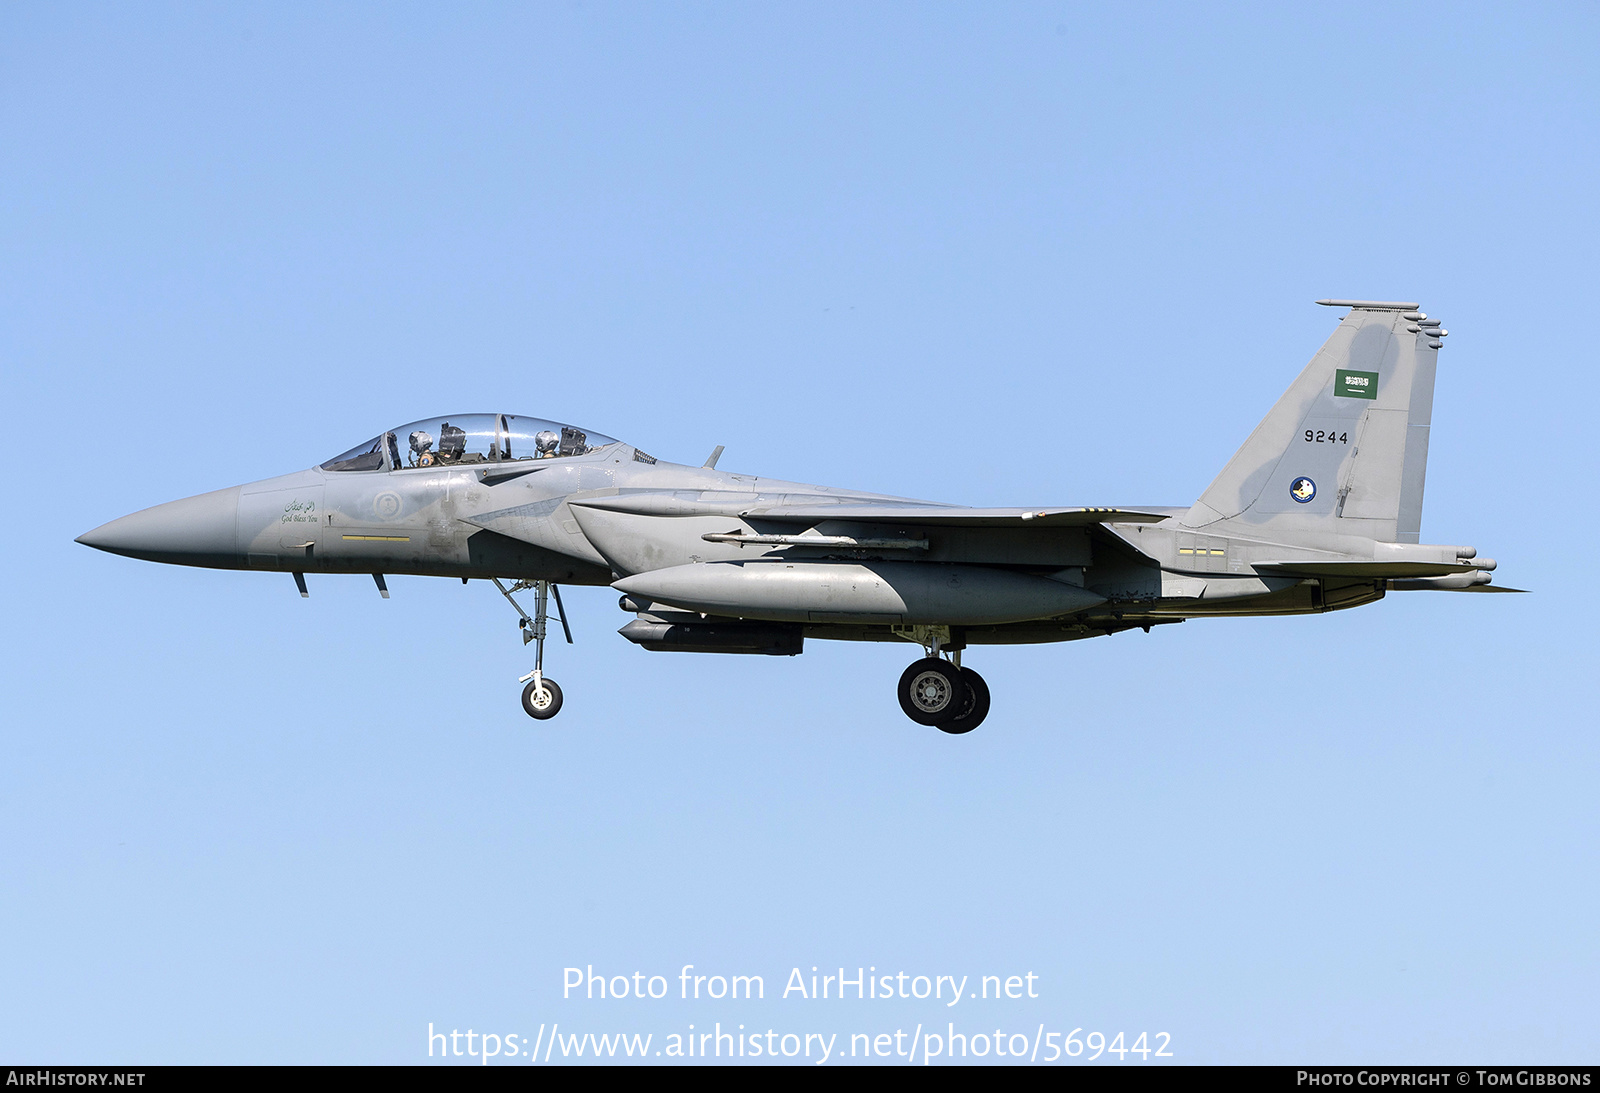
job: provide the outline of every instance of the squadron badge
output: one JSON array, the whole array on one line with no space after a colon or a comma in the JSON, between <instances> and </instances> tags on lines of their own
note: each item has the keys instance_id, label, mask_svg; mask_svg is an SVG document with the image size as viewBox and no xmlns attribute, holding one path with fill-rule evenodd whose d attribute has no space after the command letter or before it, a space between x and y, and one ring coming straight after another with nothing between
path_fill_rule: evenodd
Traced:
<instances>
[{"instance_id":1,"label":"squadron badge","mask_svg":"<svg viewBox=\"0 0 1600 1093\"><path fill-rule=\"evenodd\" d=\"M1291 495L1296 502L1307 503L1313 499L1316 493L1316 485L1310 478L1302 476L1297 478L1291 483L1290 490Z\"/></svg>"}]
</instances>

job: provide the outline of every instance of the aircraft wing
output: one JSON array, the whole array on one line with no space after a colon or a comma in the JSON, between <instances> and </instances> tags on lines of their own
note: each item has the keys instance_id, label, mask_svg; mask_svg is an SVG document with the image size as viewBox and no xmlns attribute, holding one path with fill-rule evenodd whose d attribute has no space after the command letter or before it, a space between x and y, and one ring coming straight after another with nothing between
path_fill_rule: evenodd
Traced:
<instances>
[{"instance_id":1,"label":"aircraft wing","mask_svg":"<svg viewBox=\"0 0 1600 1093\"><path fill-rule=\"evenodd\" d=\"M753 508L740 514L748 519L810 526L823 521L839 521L983 528L1077 527L1108 523L1152 523L1164 520L1175 513L1118 508L968 508L948 506L925 506L841 503L820 505L781 505L765 509Z\"/></svg>"},{"instance_id":2,"label":"aircraft wing","mask_svg":"<svg viewBox=\"0 0 1600 1093\"><path fill-rule=\"evenodd\" d=\"M827 521L984 528L1079 527L1107 523L1155 523L1187 511L1183 509L1160 510L1107 507L1050 508L981 508L886 501L786 503L781 497L766 501L751 495L644 492L573 499L571 505L639 515L667 516L728 515L753 520L808 526Z\"/></svg>"}]
</instances>

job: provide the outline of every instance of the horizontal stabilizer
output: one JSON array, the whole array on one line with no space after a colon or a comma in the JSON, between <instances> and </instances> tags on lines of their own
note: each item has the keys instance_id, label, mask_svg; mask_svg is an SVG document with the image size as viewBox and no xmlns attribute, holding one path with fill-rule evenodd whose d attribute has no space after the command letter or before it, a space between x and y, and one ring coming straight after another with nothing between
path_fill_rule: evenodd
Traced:
<instances>
[{"instance_id":1,"label":"horizontal stabilizer","mask_svg":"<svg viewBox=\"0 0 1600 1093\"><path fill-rule=\"evenodd\" d=\"M1435 577L1476 572L1482 568L1469 561L1454 563L1426 561L1381 560L1317 560L1309 561L1257 562L1252 565L1258 573L1288 576L1328 578L1371 579L1386 578L1395 579Z\"/></svg>"},{"instance_id":2,"label":"horizontal stabilizer","mask_svg":"<svg viewBox=\"0 0 1600 1093\"><path fill-rule=\"evenodd\" d=\"M1315 302L1321 306L1340 307L1348 307L1361 310L1415 311L1420 305L1414 302L1378 301L1339 299L1320 299Z\"/></svg>"},{"instance_id":3,"label":"horizontal stabilizer","mask_svg":"<svg viewBox=\"0 0 1600 1093\"><path fill-rule=\"evenodd\" d=\"M1466 576L1389 580L1388 589L1397 591L1438 590L1436 591L1511 593L1526 594L1528 590L1493 585L1488 582L1488 574ZM1481 576L1479 580L1470 579Z\"/></svg>"}]
</instances>

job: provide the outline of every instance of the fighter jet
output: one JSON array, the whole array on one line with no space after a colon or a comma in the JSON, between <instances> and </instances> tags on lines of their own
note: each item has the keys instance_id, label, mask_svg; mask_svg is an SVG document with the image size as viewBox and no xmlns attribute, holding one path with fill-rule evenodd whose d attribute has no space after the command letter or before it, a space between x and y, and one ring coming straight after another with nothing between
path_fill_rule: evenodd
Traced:
<instances>
[{"instance_id":1,"label":"fighter jet","mask_svg":"<svg viewBox=\"0 0 1600 1093\"><path fill-rule=\"evenodd\" d=\"M645 650L792 656L810 639L907 642L922 649L897 682L899 704L912 721L956 735L977 728L991 708L988 686L961 657L972 646L1071 641L1206 617L1312 614L1366 605L1393 591L1519 591L1491 585L1494 563L1469 546L1421 544L1420 531L1437 354L1447 332L1411 302L1320 300L1350 311L1200 498L1188 506L972 508L719 471L720 445L701 466L668 463L626 443L574 425L498 412L431 418L390 429L310 469L163 504L107 523L76 540L104 551L169 564L290 573L303 597L311 573L367 574L387 598L386 573L491 580L516 610L524 642L536 645L533 671L523 677L522 707L536 720L555 716L564 696L542 669L550 601L570 641L559 585L610 585L631 618L619 633ZM527 589L534 592L531 613L514 596Z\"/></svg>"}]
</instances>

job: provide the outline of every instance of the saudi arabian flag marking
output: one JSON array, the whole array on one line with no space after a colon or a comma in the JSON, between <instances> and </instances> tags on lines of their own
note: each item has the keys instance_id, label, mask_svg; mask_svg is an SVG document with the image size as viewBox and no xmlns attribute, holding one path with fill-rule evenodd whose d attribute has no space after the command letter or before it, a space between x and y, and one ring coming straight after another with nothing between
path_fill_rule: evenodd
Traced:
<instances>
[{"instance_id":1,"label":"saudi arabian flag marking","mask_svg":"<svg viewBox=\"0 0 1600 1093\"><path fill-rule=\"evenodd\" d=\"M1335 376L1335 386L1334 395L1339 396L1375 400L1378 395L1379 374L1374 372L1357 371L1342 369L1337 369Z\"/></svg>"}]
</instances>

